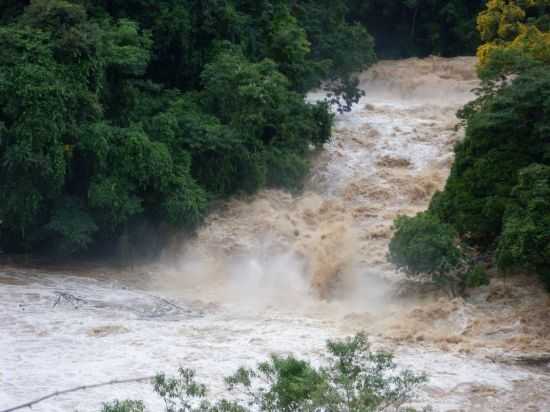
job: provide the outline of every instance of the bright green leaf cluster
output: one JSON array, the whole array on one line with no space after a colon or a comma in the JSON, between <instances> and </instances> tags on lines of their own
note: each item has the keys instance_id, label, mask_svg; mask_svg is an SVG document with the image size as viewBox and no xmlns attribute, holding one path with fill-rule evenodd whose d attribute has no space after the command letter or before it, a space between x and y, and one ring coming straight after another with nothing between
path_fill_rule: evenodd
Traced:
<instances>
[{"instance_id":1,"label":"bright green leaf cluster","mask_svg":"<svg viewBox=\"0 0 550 412\"><path fill-rule=\"evenodd\" d=\"M412 400L417 388L427 380L426 376L407 369L399 371L390 352L373 352L365 335L359 332L355 337L327 343L327 353L326 366L316 368L309 362L290 356L284 357L272 355L269 361L259 363L255 369L241 368L233 375L225 379L228 391L236 400L223 399L213 403L207 399L207 387L196 381L194 370L179 368L177 377L168 377L163 374L158 375L154 380L154 390L164 400L165 412L245 412L254 411L277 412L319 412L323 411L354 412L380 412L390 410L402 410L402 406ZM117 402L105 405L102 412L142 412L140 401ZM413 408L403 410L414 412Z\"/></svg>"}]
</instances>

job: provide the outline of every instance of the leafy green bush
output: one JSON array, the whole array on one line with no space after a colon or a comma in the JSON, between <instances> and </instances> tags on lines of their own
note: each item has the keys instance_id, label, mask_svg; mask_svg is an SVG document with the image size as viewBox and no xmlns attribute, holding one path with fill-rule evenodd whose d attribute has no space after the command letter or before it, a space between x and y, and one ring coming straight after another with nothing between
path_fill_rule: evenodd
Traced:
<instances>
[{"instance_id":1,"label":"leafy green bush","mask_svg":"<svg viewBox=\"0 0 550 412\"><path fill-rule=\"evenodd\" d=\"M297 155L290 154L279 150L272 150L266 154L266 159L268 168L267 177L267 181L269 185L277 187L285 187L293 189L300 189L304 179L309 169L309 162L305 159Z\"/></svg>"},{"instance_id":2,"label":"leafy green bush","mask_svg":"<svg viewBox=\"0 0 550 412\"><path fill-rule=\"evenodd\" d=\"M449 225L440 221L437 217L429 212L422 212L413 217L401 216L394 221L395 232L390 242L388 259L399 268L404 270L408 276L423 278L427 276L434 283L443 289L452 297L456 297L462 293L465 285L464 279L469 267L468 259L458 246L458 239L456 231Z\"/></svg>"},{"instance_id":3,"label":"leafy green bush","mask_svg":"<svg viewBox=\"0 0 550 412\"><path fill-rule=\"evenodd\" d=\"M480 265L475 265L471 270L466 273L464 277L465 287L470 288L477 288L483 286L489 285L490 281L487 273L484 267Z\"/></svg>"},{"instance_id":4,"label":"leafy green bush","mask_svg":"<svg viewBox=\"0 0 550 412\"><path fill-rule=\"evenodd\" d=\"M275 356L268 362L262 363L255 369L241 369L233 376L226 380L231 391L240 389L249 395L248 406L263 411L282 411L286 412L314 410L357 411L374 411L381 410L390 406L398 408L410 398L412 389L425 380L425 376L413 374L410 370L395 374L392 354L381 352L371 352L366 338L362 333L353 338L341 341L331 341L327 342L328 358L328 366L315 369L308 363L291 357L283 358Z\"/></svg>"},{"instance_id":5,"label":"leafy green bush","mask_svg":"<svg viewBox=\"0 0 550 412\"><path fill-rule=\"evenodd\" d=\"M399 216L394 223L395 233L389 245L389 257L390 261L410 274L417 275L421 273L431 273L438 274L447 273L459 263L461 254L456 245L456 232L447 224L443 223L435 216L427 212L423 212L414 217Z\"/></svg>"},{"instance_id":6,"label":"leafy green bush","mask_svg":"<svg viewBox=\"0 0 550 412\"><path fill-rule=\"evenodd\" d=\"M180 368L177 377L167 377L160 373L154 380L154 390L163 400L166 406L165 412L185 411L192 412L230 412L269 411L273 412L322 411L352 412L398 410L411 399L419 385L426 381L426 376L407 370L397 371L392 354L384 352L372 352L364 334L358 334L353 338L340 341L329 341L327 345L328 357L326 366L316 368L306 361L297 359L292 356L282 357L273 355L270 360L259 364L255 369L240 368L234 375L226 378L228 392L240 394L239 401L231 401L224 399L215 403L207 401L207 388L196 381L194 371ZM127 403L116 402L106 406L102 412L142 412L141 406L140 402L126 401Z\"/></svg>"},{"instance_id":7,"label":"leafy green bush","mask_svg":"<svg viewBox=\"0 0 550 412\"><path fill-rule=\"evenodd\" d=\"M62 198L62 203L55 211L49 224L45 227L47 231L55 233L60 239L58 245L58 250L63 253L70 254L74 251L85 249L92 243L94 234L98 229L91 217L85 212L77 199L67 198Z\"/></svg>"},{"instance_id":8,"label":"leafy green bush","mask_svg":"<svg viewBox=\"0 0 550 412\"><path fill-rule=\"evenodd\" d=\"M528 269L533 270L541 275L548 288L550 288L550 166L534 164L520 171L518 184L512 191L512 201L506 211L504 218L504 227L498 242L497 255L497 261L499 268L503 270L515 269Z\"/></svg>"},{"instance_id":9,"label":"leafy green bush","mask_svg":"<svg viewBox=\"0 0 550 412\"><path fill-rule=\"evenodd\" d=\"M105 403L101 411L102 412L145 412L145 405L140 401L132 401L130 400L120 401L117 400L110 403Z\"/></svg>"}]
</instances>

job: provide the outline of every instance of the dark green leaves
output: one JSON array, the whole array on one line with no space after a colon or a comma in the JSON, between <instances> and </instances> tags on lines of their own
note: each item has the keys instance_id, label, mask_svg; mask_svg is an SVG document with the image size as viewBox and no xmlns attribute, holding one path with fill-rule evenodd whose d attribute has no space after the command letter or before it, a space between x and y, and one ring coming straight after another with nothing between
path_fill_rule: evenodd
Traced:
<instances>
[{"instance_id":1,"label":"dark green leaves","mask_svg":"<svg viewBox=\"0 0 550 412\"><path fill-rule=\"evenodd\" d=\"M83 210L82 205L78 199L72 198L63 198L60 205L56 209L50 221L45 228L48 231L53 232L59 240L57 251L66 254L70 254L80 250L84 250L92 244L94 235L98 228L92 218L87 212Z\"/></svg>"},{"instance_id":2,"label":"dark green leaves","mask_svg":"<svg viewBox=\"0 0 550 412\"><path fill-rule=\"evenodd\" d=\"M550 166L534 164L519 172L518 184L512 191L513 200L509 205L504 216L503 231L498 243L497 256L497 262L500 268L504 270L527 268L539 273L549 288L550 288L550 193Z\"/></svg>"},{"instance_id":3,"label":"dark green leaves","mask_svg":"<svg viewBox=\"0 0 550 412\"><path fill-rule=\"evenodd\" d=\"M165 239L177 228L190 230L202 221L211 200L241 193L252 193L268 185L299 189L309 167L307 157L312 147L319 147L329 139L332 119L327 103L312 105L304 102L304 92L328 78L333 85L346 85L337 91L351 103L357 96L356 84L349 81L353 73L374 62L372 42L364 28L347 25L343 1L321 9L308 2L315 15L307 16L287 1L248 1L146 0L99 2L69 0L34 0L24 8L11 2L1 7L3 24L0 30L0 190L4 196L0 208L2 249L10 251L45 251L51 239L67 253L76 253L102 245L109 251L121 236L131 236L132 228L147 222L163 229Z\"/></svg>"},{"instance_id":4,"label":"dark green leaves","mask_svg":"<svg viewBox=\"0 0 550 412\"><path fill-rule=\"evenodd\" d=\"M386 58L394 58L416 56L426 56L431 54L446 56L469 55L473 54L480 41L476 28L476 16L486 3L481 0L348 0L350 10L349 17L350 21L361 22L376 39L377 54Z\"/></svg>"},{"instance_id":5,"label":"dark green leaves","mask_svg":"<svg viewBox=\"0 0 550 412\"><path fill-rule=\"evenodd\" d=\"M545 69L537 68L524 72L510 84L490 94L468 117L465 140L456 147L456 159L444 192L435 196L430 209L442 220L453 225L461 236L473 243L485 247L491 246L501 233L505 210L512 200L512 190L518 181L519 171L533 163L544 163L545 148L550 141L547 133L550 108L550 77Z\"/></svg>"},{"instance_id":6,"label":"dark green leaves","mask_svg":"<svg viewBox=\"0 0 550 412\"><path fill-rule=\"evenodd\" d=\"M413 217L400 216L395 222L396 231L390 243L390 260L399 267L414 274L423 273L447 273L458 264L460 257L460 250L455 246L456 233L449 225L440 222L438 218L426 212Z\"/></svg>"},{"instance_id":7,"label":"dark green leaves","mask_svg":"<svg viewBox=\"0 0 550 412\"><path fill-rule=\"evenodd\" d=\"M457 251L452 242L457 233L463 245L473 246L483 253L496 254L497 267L502 271L519 270L536 272L550 285L550 175L548 150L550 143L550 76L546 66L521 60L520 56L501 54L503 65L494 73L501 73L503 68L517 75L496 83L492 74L485 83L479 98L463 110L462 115L466 123L466 138L455 147L456 158L444 190L433 197L429 211L414 218L399 218L396 222L397 231L390 244L391 260L399 266L413 272L441 272L440 267L448 267L453 264ZM465 286L470 287L485 284L489 281L481 267L466 267L463 271Z\"/></svg>"}]
</instances>

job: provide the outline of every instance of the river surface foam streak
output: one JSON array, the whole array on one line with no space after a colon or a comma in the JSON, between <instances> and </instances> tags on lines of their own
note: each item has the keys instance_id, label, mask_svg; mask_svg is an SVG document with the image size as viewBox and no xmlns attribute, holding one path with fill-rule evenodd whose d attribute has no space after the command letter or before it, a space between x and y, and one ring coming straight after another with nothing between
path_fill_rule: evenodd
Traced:
<instances>
[{"instance_id":1,"label":"river surface foam streak","mask_svg":"<svg viewBox=\"0 0 550 412\"><path fill-rule=\"evenodd\" d=\"M39 269L0 267L0 410L55 391L87 384L148 376L159 371L173 373L180 366L196 369L199 380L208 385L214 397L224 390L223 378L242 366L252 366L272 353L293 353L319 363L326 339L349 336L363 329L368 332L375 347L395 350L398 365L425 372L431 377L420 393L418 405L431 404L436 411L550 411L550 371L502 361L501 356L516 350L550 351L547 317L550 301L539 289L523 287L513 289L498 282L467 300L451 300L432 294L396 298L396 287L403 278L385 261L394 218L401 214L412 215L426 208L433 192L443 187L453 160L453 146L464 134L457 126L456 111L473 97L471 90L478 85L474 58L431 58L379 62L359 78L366 95L350 113L337 116L332 140L313 160L313 167L304 192L298 195L270 189L249 198L232 200L211 215L194 240L174 243L160 264L126 270L107 268ZM97 412L104 401L115 399L142 399L155 412L161 405L148 384L136 383L75 393L51 399L33 407L34 412ZM309 100L322 99L322 94L311 93Z\"/></svg>"}]
</instances>

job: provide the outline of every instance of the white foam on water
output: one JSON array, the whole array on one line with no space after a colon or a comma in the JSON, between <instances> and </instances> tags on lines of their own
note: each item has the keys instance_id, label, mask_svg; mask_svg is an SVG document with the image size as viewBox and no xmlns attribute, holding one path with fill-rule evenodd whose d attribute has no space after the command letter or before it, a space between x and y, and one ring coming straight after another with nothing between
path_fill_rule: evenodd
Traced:
<instances>
[{"instance_id":1,"label":"white foam on water","mask_svg":"<svg viewBox=\"0 0 550 412\"><path fill-rule=\"evenodd\" d=\"M471 90L476 84L473 58L430 58L380 62L360 78L366 95L351 113L337 116L333 139L315 161L307 191L298 196L270 189L248 199L233 199L222 209L212 214L194 241L171 248L170 259L151 269L144 282L107 279L90 273L88 277L14 272L0 273L0 410L52 392L81 385L150 375L160 371L172 373L180 366L196 369L199 379L210 387L214 397L223 393L223 378L242 366L252 366L272 353L294 353L320 364L326 339L347 336L368 327L379 312L386 318L399 320L387 297L392 285L385 279L397 276L385 259L392 221L397 214L413 214L426 208L432 193L443 186L452 160L452 146L463 134L455 128L455 111L472 97ZM395 349L398 365L429 373L430 381L420 392L419 405L429 403L437 410L501 411L549 410L550 382L547 372L492 362L480 356L443 350L428 343L405 343L373 328L374 347ZM34 412L98 411L102 402L118 398L144 399L154 411L161 407L149 384L126 384L67 394L35 405ZM424 328L434 324L462 334L473 314L455 309L449 320L419 323Z\"/></svg>"}]
</instances>

